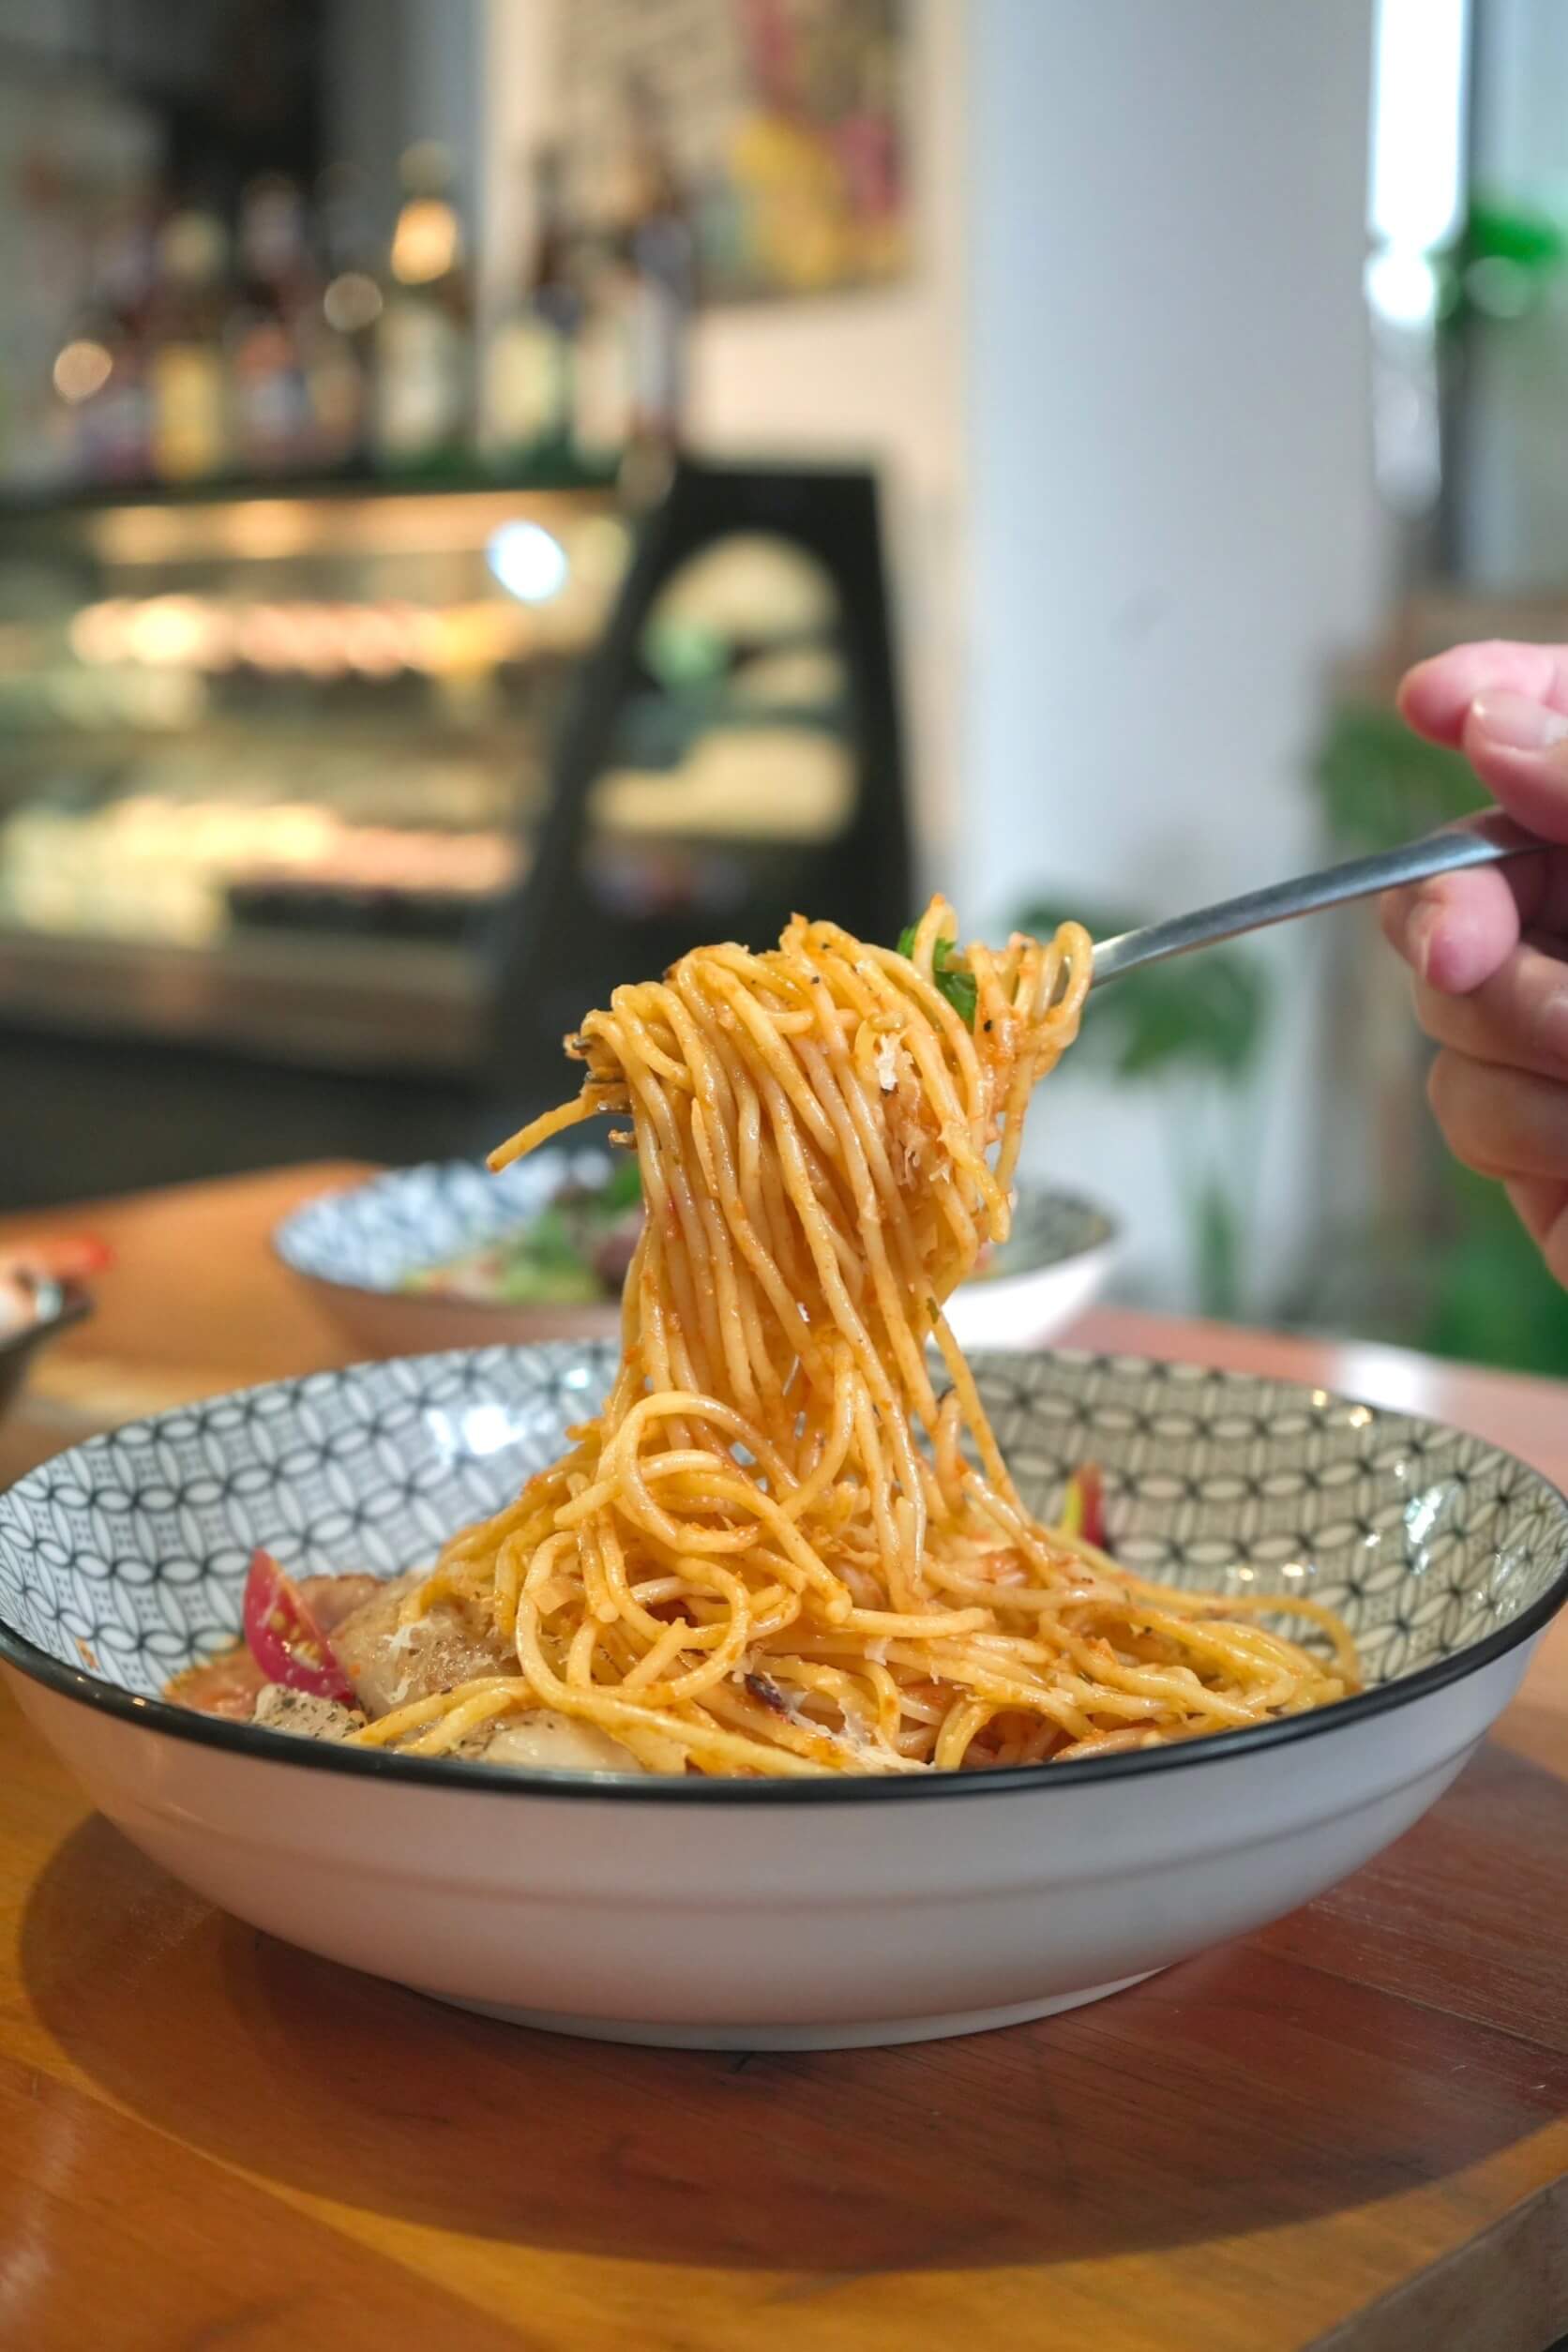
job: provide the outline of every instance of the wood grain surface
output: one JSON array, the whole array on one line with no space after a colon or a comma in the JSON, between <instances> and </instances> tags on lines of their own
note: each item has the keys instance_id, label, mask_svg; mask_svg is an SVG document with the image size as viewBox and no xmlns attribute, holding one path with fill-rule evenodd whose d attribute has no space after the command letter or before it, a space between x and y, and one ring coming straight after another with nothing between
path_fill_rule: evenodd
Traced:
<instances>
[{"instance_id":1,"label":"wood grain surface","mask_svg":"<svg viewBox=\"0 0 1568 2352\"><path fill-rule=\"evenodd\" d=\"M732 2352L792 2343L837 2352L1092 2345L1098 2352L1544 2352L1568 2317L1568 1623L1559 1622L1496 1736L1436 1809L1380 1861L1276 1925L1092 2008L1000 2033L900 2050L752 2058L616 2049L488 2025L286 1948L218 1913L157 1871L84 1806L63 1770L0 1701L0 2339L20 2352L299 2352L299 2347L562 2347L564 2352ZM94 1320L39 1362L32 1399L0 1432L0 1476L104 1421L210 1389L345 1360L331 1321L267 1254L266 1233L288 1205L352 1170L311 1168L97 1206L52 1221L104 1232L118 1253ZM1403 1356L1099 1311L1075 1335L1088 1344L1266 1369L1450 1417L1500 1440L1568 1484L1568 1391Z\"/></svg>"}]
</instances>

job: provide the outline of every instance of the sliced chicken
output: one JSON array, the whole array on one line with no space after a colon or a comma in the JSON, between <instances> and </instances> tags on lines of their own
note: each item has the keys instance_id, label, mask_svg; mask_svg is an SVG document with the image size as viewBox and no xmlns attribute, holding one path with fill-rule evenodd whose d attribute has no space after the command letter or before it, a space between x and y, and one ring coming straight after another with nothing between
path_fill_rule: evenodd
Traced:
<instances>
[{"instance_id":1,"label":"sliced chicken","mask_svg":"<svg viewBox=\"0 0 1568 2352\"><path fill-rule=\"evenodd\" d=\"M415 1573L388 1582L360 1575L303 1579L298 1590L359 1701L359 1709L267 1681L243 1643L176 1679L168 1695L188 1706L310 1739L339 1741L395 1708L475 1678L518 1672L515 1655L489 1631L478 1632L461 1609L442 1602L407 1627L399 1622L403 1603L422 1579ZM449 1752L457 1757L529 1770L626 1774L644 1770L628 1749L595 1726L552 1710L535 1708L481 1726Z\"/></svg>"},{"instance_id":2,"label":"sliced chicken","mask_svg":"<svg viewBox=\"0 0 1568 2352\"><path fill-rule=\"evenodd\" d=\"M479 1634L460 1608L440 1602L407 1627L399 1623L401 1606L421 1579L413 1574L378 1587L371 1598L332 1630L333 1652L370 1718L471 1679L518 1673L516 1655L489 1630ZM643 1770L632 1753L596 1727L552 1710L539 1709L506 1715L477 1728L447 1753L457 1757L526 1769L628 1773Z\"/></svg>"},{"instance_id":3,"label":"sliced chicken","mask_svg":"<svg viewBox=\"0 0 1568 2352\"><path fill-rule=\"evenodd\" d=\"M451 1752L465 1758L523 1769L623 1774L640 1772L644 1769L628 1749L595 1726L550 1709L541 1709L502 1718L493 1726L483 1726Z\"/></svg>"},{"instance_id":4,"label":"sliced chicken","mask_svg":"<svg viewBox=\"0 0 1568 2352\"><path fill-rule=\"evenodd\" d=\"M475 1678L518 1673L516 1656L489 1631L478 1633L465 1615L448 1603L436 1603L425 1616L407 1626L399 1625L400 1606L421 1579L414 1574L376 1587L374 1594L332 1630L332 1651L368 1715L375 1719L403 1705Z\"/></svg>"},{"instance_id":5,"label":"sliced chicken","mask_svg":"<svg viewBox=\"0 0 1568 2352\"><path fill-rule=\"evenodd\" d=\"M366 1724L364 1712L342 1706L336 1701L273 1683L264 1684L256 1701L252 1719L258 1726L314 1740L343 1741Z\"/></svg>"},{"instance_id":6,"label":"sliced chicken","mask_svg":"<svg viewBox=\"0 0 1568 2352\"><path fill-rule=\"evenodd\" d=\"M369 1574L355 1573L309 1577L298 1581L297 1587L320 1632L332 1636L339 1625L384 1589L382 1580Z\"/></svg>"}]
</instances>

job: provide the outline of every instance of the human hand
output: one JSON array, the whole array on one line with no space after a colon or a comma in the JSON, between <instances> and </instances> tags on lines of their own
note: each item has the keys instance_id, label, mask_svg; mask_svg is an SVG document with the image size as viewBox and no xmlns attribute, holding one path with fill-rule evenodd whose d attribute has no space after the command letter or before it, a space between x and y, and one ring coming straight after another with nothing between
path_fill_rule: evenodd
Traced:
<instances>
[{"instance_id":1,"label":"human hand","mask_svg":"<svg viewBox=\"0 0 1568 2352\"><path fill-rule=\"evenodd\" d=\"M1416 1017L1440 1048L1427 1083L1430 1101L1449 1146L1465 1165L1503 1182L1512 1203L1559 1280L1568 1285L1568 647L1490 642L1460 646L1413 668L1401 684L1398 708L1416 732L1463 751L1504 810L1529 831L1562 847L1498 866L1467 869L1387 896L1381 912L1385 935L1412 968Z\"/></svg>"},{"instance_id":2,"label":"human hand","mask_svg":"<svg viewBox=\"0 0 1568 2352\"><path fill-rule=\"evenodd\" d=\"M10 1337L58 1308L60 1285L80 1285L113 1263L113 1252L97 1237L78 1235L43 1238L18 1250L0 1252L0 1341Z\"/></svg>"}]
</instances>

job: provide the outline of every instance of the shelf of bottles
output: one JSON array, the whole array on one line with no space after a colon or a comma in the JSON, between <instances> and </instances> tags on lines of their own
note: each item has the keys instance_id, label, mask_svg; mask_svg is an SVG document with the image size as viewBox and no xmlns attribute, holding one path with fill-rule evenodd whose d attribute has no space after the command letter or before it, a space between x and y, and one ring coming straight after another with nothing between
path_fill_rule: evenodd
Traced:
<instances>
[{"instance_id":1,"label":"shelf of bottles","mask_svg":"<svg viewBox=\"0 0 1568 2352\"><path fill-rule=\"evenodd\" d=\"M479 322L465 225L444 152L425 143L405 155L392 235L378 251L369 229L370 189L348 169L328 171L312 195L271 173L247 187L233 219L121 180L53 245L78 290L47 350L0 337L0 1010L204 1035L269 1028L307 1053L329 1053L334 1026L377 1025L396 1053L440 1062L473 1027L488 926L526 880L560 708L574 668L600 636L629 560L628 493L658 481L677 436L692 243L652 125L631 144L616 219L568 233L554 157L535 159L532 241L510 296Z\"/></svg>"},{"instance_id":2,"label":"shelf of bottles","mask_svg":"<svg viewBox=\"0 0 1568 2352\"><path fill-rule=\"evenodd\" d=\"M413 150L386 252L370 251L354 183L329 173L314 206L276 177L250 186L233 224L188 206L160 219L128 198L98 225L81 304L33 394L0 405L0 1019L176 1037L349 1068L477 1065L509 935L551 919L529 896L568 694L626 588L638 507L673 471L684 390L692 238L652 125L634 125L613 223L568 234L552 158L538 160L532 241L513 299L477 334L463 226L439 152ZM753 520L693 550L662 583L625 662L602 769L571 806L581 919L607 942L733 925L776 878L845 836L861 790L843 601L820 558Z\"/></svg>"},{"instance_id":3,"label":"shelf of bottles","mask_svg":"<svg viewBox=\"0 0 1568 2352\"><path fill-rule=\"evenodd\" d=\"M422 142L401 158L401 200L384 250L370 233L372 188L349 166L332 167L311 195L276 173L252 181L231 220L198 204L171 204L143 181L121 178L23 244L29 272L64 276L76 291L63 302L56 288L40 322L15 287L0 297L9 331L0 339L0 490L11 505L48 504L131 488L178 493L217 482L379 478L421 482L496 476L571 487L613 481L630 451L670 444L679 428L685 343L694 289L692 232L655 125L632 125L615 211L589 228L566 222L558 158L547 149L535 159L531 246L509 294L480 319L467 234L445 150Z\"/></svg>"}]
</instances>

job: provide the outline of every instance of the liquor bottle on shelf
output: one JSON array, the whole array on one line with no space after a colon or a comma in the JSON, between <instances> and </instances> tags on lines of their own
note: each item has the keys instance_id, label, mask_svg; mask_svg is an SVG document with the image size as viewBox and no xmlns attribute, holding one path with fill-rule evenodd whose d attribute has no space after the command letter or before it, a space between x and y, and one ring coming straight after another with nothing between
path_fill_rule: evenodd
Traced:
<instances>
[{"instance_id":1,"label":"liquor bottle on shelf","mask_svg":"<svg viewBox=\"0 0 1568 2352\"><path fill-rule=\"evenodd\" d=\"M8 482L29 498L48 496L69 485L77 470L77 432L73 410L51 378L72 295L83 282L83 221L79 182L45 119L32 120L24 99L12 109L6 132L5 277L0 334L0 428ZM0 91L11 96L8 79L0 73Z\"/></svg>"},{"instance_id":2,"label":"liquor bottle on shelf","mask_svg":"<svg viewBox=\"0 0 1568 2352\"><path fill-rule=\"evenodd\" d=\"M621 460L623 486L637 504L658 493L668 476L670 457L682 436L686 421L687 354L695 286L695 236L654 105L646 90L633 81L626 87L614 170L604 203L606 228L591 256L588 315L579 353L578 446L585 461Z\"/></svg>"},{"instance_id":3,"label":"liquor bottle on shelf","mask_svg":"<svg viewBox=\"0 0 1568 2352\"><path fill-rule=\"evenodd\" d=\"M581 284L581 322L574 354L572 398L572 440L575 452L581 464L596 471L619 463L631 439L635 397L634 327L636 282L621 240L611 234L587 238L579 249L578 267Z\"/></svg>"},{"instance_id":4,"label":"liquor bottle on shelf","mask_svg":"<svg viewBox=\"0 0 1568 2352\"><path fill-rule=\"evenodd\" d=\"M227 335L232 430L235 460L244 470L264 473L295 469L309 458L309 417L301 327L317 296L307 244L303 202L298 189L285 178L268 174L250 183L242 198L239 225L240 283Z\"/></svg>"},{"instance_id":5,"label":"liquor bottle on shelf","mask_svg":"<svg viewBox=\"0 0 1568 2352\"><path fill-rule=\"evenodd\" d=\"M448 159L440 145L426 141L407 151L400 167L405 196L395 229L377 330L373 437L376 462L389 471L419 470L465 460L473 443L473 303L466 265L462 222L453 195Z\"/></svg>"},{"instance_id":6,"label":"liquor bottle on shelf","mask_svg":"<svg viewBox=\"0 0 1568 2352\"><path fill-rule=\"evenodd\" d=\"M366 457L375 370L376 327L384 308L384 293L376 274L369 226L369 188L365 176L353 165L338 164L323 173L317 190L317 220L324 287L302 326L312 460L329 470L354 465Z\"/></svg>"},{"instance_id":7,"label":"liquor bottle on shelf","mask_svg":"<svg viewBox=\"0 0 1568 2352\"><path fill-rule=\"evenodd\" d=\"M151 398L150 445L153 471L160 479L178 484L210 477L226 471L231 460L222 331L226 313L227 234L220 220L212 212L192 208L175 212L166 222L158 239L158 277L148 320L148 376Z\"/></svg>"},{"instance_id":8,"label":"liquor bottle on shelf","mask_svg":"<svg viewBox=\"0 0 1568 2352\"><path fill-rule=\"evenodd\" d=\"M121 218L111 230L102 262L101 289L111 369L109 379L94 401L89 465L97 478L127 482L145 480L151 467L151 400L147 366L147 324L156 277L156 215L154 192L146 188L133 195Z\"/></svg>"},{"instance_id":9,"label":"liquor bottle on shelf","mask_svg":"<svg viewBox=\"0 0 1568 2352\"><path fill-rule=\"evenodd\" d=\"M626 240L635 285L633 308L633 441L640 448L669 454L679 442L686 425L690 324L695 299L695 235L656 110L648 93L635 85L628 96L631 213Z\"/></svg>"},{"instance_id":10,"label":"liquor bottle on shelf","mask_svg":"<svg viewBox=\"0 0 1568 2352\"><path fill-rule=\"evenodd\" d=\"M490 456L521 468L559 466L568 453L572 436L573 346L581 313L580 298L571 274L563 207L562 165L558 152L547 148L535 162L535 218L532 258L515 305L495 326L487 354L484 384L484 442Z\"/></svg>"},{"instance_id":11,"label":"liquor bottle on shelf","mask_svg":"<svg viewBox=\"0 0 1568 2352\"><path fill-rule=\"evenodd\" d=\"M149 468L150 408L143 338L154 277L154 231L149 200L133 195L107 220L96 240L87 299L53 365L54 388L73 415L78 475L90 483L125 484L144 479Z\"/></svg>"}]
</instances>

